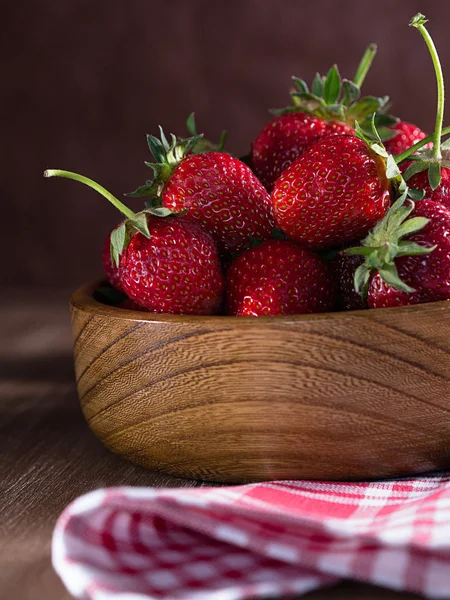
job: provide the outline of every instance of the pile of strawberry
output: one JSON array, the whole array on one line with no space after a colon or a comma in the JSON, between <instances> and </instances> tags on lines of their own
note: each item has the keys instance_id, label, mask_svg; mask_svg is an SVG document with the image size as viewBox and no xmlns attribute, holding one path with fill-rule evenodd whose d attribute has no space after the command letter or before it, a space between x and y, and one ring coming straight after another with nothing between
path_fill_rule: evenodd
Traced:
<instances>
[{"instance_id":1,"label":"pile of strawberry","mask_svg":"<svg viewBox=\"0 0 450 600\"><path fill-rule=\"evenodd\" d=\"M342 80L335 65L324 78L317 73L310 90L305 81L293 77L292 106L276 113L253 141L250 153L242 161L223 151L224 135L217 146L196 133L193 115L188 119L189 138L165 137L146 136L155 162L146 164L153 170L153 177L129 196L148 198L144 208L136 214L96 182L71 172L50 170L45 175L70 178L93 187L121 211L123 218L106 239L103 255L103 266L110 285L129 297L122 306L162 313L204 315L267 316L395 306L450 299L450 145L441 144L443 115L443 82L439 59L421 13L410 21L422 34L431 53L438 81L438 111L435 134L428 136L417 127L386 115L387 98L360 97L360 88L377 49L369 45L353 80Z\"/></svg>"}]
</instances>

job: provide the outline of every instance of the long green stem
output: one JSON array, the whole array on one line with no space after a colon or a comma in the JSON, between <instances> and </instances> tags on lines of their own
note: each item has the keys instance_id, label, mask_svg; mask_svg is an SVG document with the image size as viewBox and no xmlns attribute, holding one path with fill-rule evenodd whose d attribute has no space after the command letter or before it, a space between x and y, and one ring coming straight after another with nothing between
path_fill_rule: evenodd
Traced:
<instances>
[{"instance_id":1,"label":"long green stem","mask_svg":"<svg viewBox=\"0 0 450 600\"><path fill-rule=\"evenodd\" d=\"M438 97L437 102L436 124L433 139L433 159L438 161L442 159L440 147L444 112L444 101L445 95L443 74L442 69L437 51L433 41L430 35L424 25L427 21L423 14L418 13L411 21L410 25L418 29L424 39L430 53L435 71L437 84L437 93Z\"/></svg>"},{"instance_id":2,"label":"long green stem","mask_svg":"<svg viewBox=\"0 0 450 600\"><path fill-rule=\"evenodd\" d=\"M44 171L44 177L60 177L77 181L84 184L98 192L104 197L128 218L134 218L135 213L103 187L91 179L75 173L67 171L54 169Z\"/></svg>"},{"instance_id":3,"label":"long green stem","mask_svg":"<svg viewBox=\"0 0 450 600\"><path fill-rule=\"evenodd\" d=\"M400 163L413 154L419 150L424 146L429 143L434 141L435 134L433 133L418 142L406 150L402 153L395 156L395 161L398 165ZM450 134L450 125L449 127L443 128L441 132L441 137Z\"/></svg>"},{"instance_id":4,"label":"long green stem","mask_svg":"<svg viewBox=\"0 0 450 600\"><path fill-rule=\"evenodd\" d=\"M359 88L361 88L366 76L375 57L377 50L377 45L374 43L372 43L367 47L355 74L353 81Z\"/></svg>"}]
</instances>

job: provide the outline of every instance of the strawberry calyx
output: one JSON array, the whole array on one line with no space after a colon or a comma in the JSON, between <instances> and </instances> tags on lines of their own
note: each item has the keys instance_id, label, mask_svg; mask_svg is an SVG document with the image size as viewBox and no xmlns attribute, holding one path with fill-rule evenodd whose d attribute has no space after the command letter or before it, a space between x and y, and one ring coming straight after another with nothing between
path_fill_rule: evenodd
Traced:
<instances>
[{"instance_id":1,"label":"strawberry calyx","mask_svg":"<svg viewBox=\"0 0 450 600\"><path fill-rule=\"evenodd\" d=\"M397 123L398 119L383 113L389 101L389 96L379 97L367 96L361 98L361 87L366 75L375 56L377 48L375 44L370 44L365 53L358 68L353 81L341 78L337 65L333 65L325 77L316 72L310 89L304 80L297 77L292 77L294 88L291 93L292 105L282 109L272 109L272 114L279 115L302 111L311 114L328 121L332 120L342 122L352 127L358 122L364 126L371 116L376 112L376 123L383 140L391 139L397 133L388 128Z\"/></svg>"},{"instance_id":2,"label":"strawberry calyx","mask_svg":"<svg viewBox=\"0 0 450 600\"><path fill-rule=\"evenodd\" d=\"M429 219L422 217L413 217L409 218L415 207L414 201L408 197L408 190L405 190L384 216L361 243L361 246L347 249L342 251L342 255L361 255L365 261L355 270L354 281L355 290L366 299L372 273L377 271L384 282L398 290L412 294L415 290L400 279L394 259L404 256L413 256L429 254L435 250L436 246L426 247L404 238L423 229L428 224Z\"/></svg>"},{"instance_id":3,"label":"strawberry calyx","mask_svg":"<svg viewBox=\"0 0 450 600\"><path fill-rule=\"evenodd\" d=\"M153 170L153 178L132 192L125 195L131 197L139 197L152 196L152 206L163 206L160 197L165 184L170 178L173 172L180 162L188 155L214 151L219 152L223 150L226 140L226 131L222 131L218 144L204 138L203 134L197 134L195 119L195 113L191 113L188 118L186 124L190 137L184 138L177 138L174 134L170 134L170 144L161 126L159 126L160 134L160 139L151 135L147 135L147 144L154 158L154 163L145 161L146 166Z\"/></svg>"},{"instance_id":4,"label":"strawberry calyx","mask_svg":"<svg viewBox=\"0 0 450 600\"><path fill-rule=\"evenodd\" d=\"M111 262L118 268L121 255L128 245L133 235L139 232L147 238L151 237L147 221L148 215L161 218L177 216L187 213L187 211L176 213L165 207L159 206L149 206L137 213L135 213L101 185L91 179L73 172L61 170L49 169L44 172L44 177L59 177L69 179L80 182L101 194L104 197L120 211L126 218L118 227L111 232L110 240Z\"/></svg>"},{"instance_id":5,"label":"strawberry calyx","mask_svg":"<svg viewBox=\"0 0 450 600\"><path fill-rule=\"evenodd\" d=\"M412 161L403 174L406 181L416 174L427 170L430 187L434 191L441 183L441 167L450 168L450 141L448 140L441 144L442 136L450 132L450 128L443 129L444 105L444 98L445 94L443 73L437 50L431 37L425 26L428 21L423 14L418 13L410 20L410 25L420 32L428 48L434 67L437 86L437 100L436 123L434 133L423 140L419 143L414 145L396 157L396 162L399 164L405 160ZM432 143L432 148L422 148L430 142Z\"/></svg>"}]
</instances>

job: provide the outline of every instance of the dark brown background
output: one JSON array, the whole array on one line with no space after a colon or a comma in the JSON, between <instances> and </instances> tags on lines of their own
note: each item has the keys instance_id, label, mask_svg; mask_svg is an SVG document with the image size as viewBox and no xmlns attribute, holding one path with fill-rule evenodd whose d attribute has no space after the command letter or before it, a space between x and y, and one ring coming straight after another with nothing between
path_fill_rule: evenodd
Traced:
<instances>
[{"instance_id":1,"label":"dark brown background","mask_svg":"<svg viewBox=\"0 0 450 600\"><path fill-rule=\"evenodd\" d=\"M229 150L243 154L268 117L267 108L285 105L291 74L310 80L316 70L323 72L335 61L345 76L351 76L365 47L370 40L379 43L379 52L365 87L367 93L392 96L397 114L430 130L434 124L435 84L429 56L419 34L407 25L412 15L421 9L431 19L430 28L440 52L445 72L450 74L450 48L448 44L450 2L417 0L205 0L65 0L11 1L1 3L0 69L2 85L0 100L2 229L0 247L2 283L74 286L100 273L100 250L106 232L118 217L103 198L73 182L42 179L42 171L48 167L75 170L95 178L118 195L143 182L150 172L142 163L148 156L144 133L155 132L158 124L181 135L188 112L196 110L198 126L213 138L225 127L229 132Z\"/></svg>"}]
</instances>

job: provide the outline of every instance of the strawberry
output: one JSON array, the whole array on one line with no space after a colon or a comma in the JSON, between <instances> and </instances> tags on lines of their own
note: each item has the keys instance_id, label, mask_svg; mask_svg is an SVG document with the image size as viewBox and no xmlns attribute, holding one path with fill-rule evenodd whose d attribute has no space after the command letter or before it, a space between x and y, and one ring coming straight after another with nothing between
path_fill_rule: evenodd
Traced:
<instances>
[{"instance_id":1,"label":"strawberry","mask_svg":"<svg viewBox=\"0 0 450 600\"><path fill-rule=\"evenodd\" d=\"M270 197L263 186L257 179L248 166L239 160L225 153L206 152L207 153L188 156L178 165L165 185L161 195L163 205L173 211L181 211L187 209L187 215L201 222L213 236L222 253L237 253L248 247L248 237L268 238L274 226Z\"/></svg>"},{"instance_id":2,"label":"strawberry","mask_svg":"<svg viewBox=\"0 0 450 600\"><path fill-rule=\"evenodd\" d=\"M400 154L409 148L409 147L425 138L428 135L415 125L404 121L400 121L388 129L397 132L394 136L389 139L384 141L384 146L389 153L395 155Z\"/></svg>"},{"instance_id":3,"label":"strawberry","mask_svg":"<svg viewBox=\"0 0 450 600\"><path fill-rule=\"evenodd\" d=\"M275 217L278 227L291 238L313 249L318 249L344 245L356 239L361 239L387 211L390 201L389 186L384 159L378 155L362 140L356 137L347 135L336 135L321 139L294 162L278 179L272 193Z\"/></svg>"},{"instance_id":4,"label":"strawberry","mask_svg":"<svg viewBox=\"0 0 450 600\"><path fill-rule=\"evenodd\" d=\"M328 122L313 115L302 112L295 112L278 116L268 123L253 141L250 159L253 170L268 191L272 190L275 182L284 170L308 148L322 137L338 133L346 133L351 134L355 131L348 125L334 121Z\"/></svg>"},{"instance_id":5,"label":"strawberry","mask_svg":"<svg viewBox=\"0 0 450 600\"><path fill-rule=\"evenodd\" d=\"M234 261L228 272L227 281L227 305L229 314L239 316L262 316L286 314L296 314L331 311L333 307L335 291L334 279L330 267L315 254L291 242L283 240L266 240L256 247L246 251Z\"/></svg>"},{"instance_id":6,"label":"strawberry","mask_svg":"<svg viewBox=\"0 0 450 600\"><path fill-rule=\"evenodd\" d=\"M367 301L363 299L361 295L356 292L354 284L354 276L356 269L363 263L363 258L359 256L353 256L339 255L332 263L333 269L337 283L338 289L337 307L341 310L356 310L368 308Z\"/></svg>"},{"instance_id":7,"label":"strawberry","mask_svg":"<svg viewBox=\"0 0 450 600\"><path fill-rule=\"evenodd\" d=\"M152 136L147 136L148 144L156 161L155 164L146 163L154 170L154 178L133 192L131 196L151 196L150 206L162 206L177 212L185 211L187 216L200 222L213 236L222 254L237 253L249 246L248 237L268 238L274 226L270 197L265 189L247 165L226 153L209 151L198 153L192 151L198 147L200 135L178 142L173 134L170 146L161 129L161 141Z\"/></svg>"},{"instance_id":8,"label":"strawberry","mask_svg":"<svg viewBox=\"0 0 450 600\"><path fill-rule=\"evenodd\" d=\"M266 125L253 141L249 158L249 162L258 177L270 192L273 188L276 180L286 168L314 143L323 137L336 134L354 134L355 121L363 125L373 113L381 111L388 101L387 97L381 98L367 97L360 99L360 89L372 61L376 52L376 46L372 43L366 51L356 73L354 81L342 80L336 65L331 68L326 77L316 74L310 90L306 82L298 78L293 78L295 88L291 95L294 105L284 109L271 111L277 116ZM382 120L378 125L392 125L396 120L381 114ZM391 133L385 128L380 130L380 134Z\"/></svg>"},{"instance_id":9,"label":"strawberry","mask_svg":"<svg viewBox=\"0 0 450 600\"><path fill-rule=\"evenodd\" d=\"M219 309L224 283L216 247L213 240L200 224L191 219L176 217L161 218L149 215L147 221L150 238L138 232L133 235L120 260L120 282L127 296L139 305L152 312L205 315L215 313Z\"/></svg>"},{"instance_id":10,"label":"strawberry","mask_svg":"<svg viewBox=\"0 0 450 600\"><path fill-rule=\"evenodd\" d=\"M58 176L81 182L96 190L122 212L126 219L110 233L110 253L113 265L118 271L119 285L129 298L141 307L152 312L183 314L213 314L221 307L224 287L224 280L216 246L212 237L199 223L194 220L175 215L165 208L149 208L136 214L100 185L85 177L71 172L56 170L49 170L44 173L46 177ZM117 273L111 272L107 264L107 272L115 280Z\"/></svg>"},{"instance_id":11,"label":"strawberry","mask_svg":"<svg viewBox=\"0 0 450 600\"><path fill-rule=\"evenodd\" d=\"M384 219L363 242L362 250L367 258L356 273L355 280L358 290L367 294L368 303L371 308L382 308L423 303L433 301L450 299L450 210L439 203L429 200L421 200L414 208L414 203L402 204L402 197L392 207ZM357 254L362 248L357 248L345 251Z\"/></svg>"}]
</instances>

